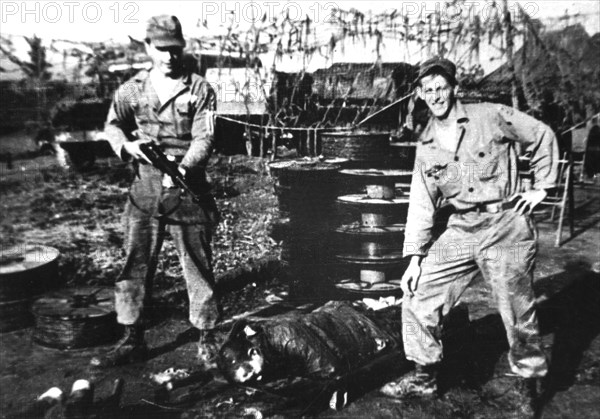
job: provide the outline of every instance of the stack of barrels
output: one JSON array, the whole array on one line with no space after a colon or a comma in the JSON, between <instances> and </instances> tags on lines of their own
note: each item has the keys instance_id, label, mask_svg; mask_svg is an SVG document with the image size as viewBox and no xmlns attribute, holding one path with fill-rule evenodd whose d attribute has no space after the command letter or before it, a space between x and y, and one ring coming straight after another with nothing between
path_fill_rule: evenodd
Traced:
<instances>
[{"instance_id":1,"label":"stack of barrels","mask_svg":"<svg viewBox=\"0 0 600 419\"><path fill-rule=\"evenodd\" d=\"M380 297L401 294L401 289L399 280L402 268L405 262L402 256L402 250L408 203L407 181L411 175L411 171L376 169L355 169L340 171L343 176L356 179L363 182L362 193L343 195L338 198L340 205L353 209L361 220L357 223L345 224L336 229L340 239L337 257L343 263L355 267L359 271L346 278L340 278L336 283L336 288L351 296Z\"/></svg>"},{"instance_id":2,"label":"stack of barrels","mask_svg":"<svg viewBox=\"0 0 600 419\"><path fill-rule=\"evenodd\" d=\"M331 257L329 250L329 233L335 221L335 203L337 196L337 172L342 167L338 164L325 162L314 159L298 159L294 160L272 162L269 167L275 182L275 189L278 200L280 218L271 225L271 236L276 240L282 242L282 260L287 267L290 278L290 294L294 294L295 299L311 299L315 292L319 293L320 287L324 282Z\"/></svg>"},{"instance_id":3,"label":"stack of barrels","mask_svg":"<svg viewBox=\"0 0 600 419\"><path fill-rule=\"evenodd\" d=\"M336 229L347 220L354 220L357 215L348 213L347 207L339 205L338 195L364 193L364 184L360 181L356 182L353 176L343 176L340 171L350 169L366 169L375 168L384 169L411 168L414 161L414 153L410 152L404 157L397 158L390 145L390 132L349 131L345 132L333 131L321 133L322 155L320 159L301 159L277 161L269 165L271 174L275 181L275 186L281 218L271 224L271 236L277 241L282 243L282 259L291 278L291 291L296 297L310 299L315 293L325 298L333 288L332 281L344 266L336 256L339 235L335 233Z\"/></svg>"}]
</instances>

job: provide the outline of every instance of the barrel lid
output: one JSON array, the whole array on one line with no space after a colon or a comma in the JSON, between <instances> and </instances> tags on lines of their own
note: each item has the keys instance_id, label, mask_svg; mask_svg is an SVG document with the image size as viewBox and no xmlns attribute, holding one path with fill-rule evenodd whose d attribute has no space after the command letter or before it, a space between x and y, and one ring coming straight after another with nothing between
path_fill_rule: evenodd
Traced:
<instances>
[{"instance_id":1,"label":"barrel lid","mask_svg":"<svg viewBox=\"0 0 600 419\"><path fill-rule=\"evenodd\" d=\"M394 180L406 178L408 176L412 176L413 172L410 170L381 169L342 169L339 173L344 175L369 179L373 178L378 179L390 179Z\"/></svg>"},{"instance_id":2,"label":"barrel lid","mask_svg":"<svg viewBox=\"0 0 600 419\"><path fill-rule=\"evenodd\" d=\"M317 159L295 159L293 160L287 160L275 161L268 164L269 168L276 171L279 170L290 170L294 171L311 170L331 170L336 171L342 168L337 164L319 160Z\"/></svg>"},{"instance_id":3,"label":"barrel lid","mask_svg":"<svg viewBox=\"0 0 600 419\"><path fill-rule=\"evenodd\" d=\"M35 317L47 317L64 320L81 319L101 317L112 314L114 310L114 289L110 287L77 287L79 288L66 289L59 291L46 294L35 301L32 306L32 311Z\"/></svg>"},{"instance_id":4,"label":"barrel lid","mask_svg":"<svg viewBox=\"0 0 600 419\"><path fill-rule=\"evenodd\" d=\"M403 234L405 230L405 224L394 224L386 226L367 226L356 223L347 225L343 225L334 230L338 233L361 236L364 237L397 236Z\"/></svg>"},{"instance_id":5,"label":"barrel lid","mask_svg":"<svg viewBox=\"0 0 600 419\"><path fill-rule=\"evenodd\" d=\"M329 164L333 164L344 165L350 162L350 159L346 158L337 157L333 157L331 158L327 158L323 160L323 162Z\"/></svg>"},{"instance_id":6,"label":"barrel lid","mask_svg":"<svg viewBox=\"0 0 600 419\"><path fill-rule=\"evenodd\" d=\"M359 265L381 267L396 265L401 264L404 262L402 251L394 251L389 253L377 256L373 255L355 254L345 254L335 255L338 259L344 262Z\"/></svg>"},{"instance_id":7,"label":"barrel lid","mask_svg":"<svg viewBox=\"0 0 600 419\"><path fill-rule=\"evenodd\" d=\"M14 247L0 250L0 276L17 273L29 270L52 263L59 257L59 251L52 247L40 245L23 245Z\"/></svg>"},{"instance_id":8,"label":"barrel lid","mask_svg":"<svg viewBox=\"0 0 600 419\"><path fill-rule=\"evenodd\" d=\"M353 194L341 196L337 198L340 203L345 204L362 207L368 207L372 206L376 207L380 206L389 207L406 205L409 203L408 196L397 197L389 200L369 198L363 194Z\"/></svg>"},{"instance_id":9,"label":"barrel lid","mask_svg":"<svg viewBox=\"0 0 600 419\"><path fill-rule=\"evenodd\" d=\"M390 146L396 148L413 148L417 146L418 144L418 142L417 141L413 142L396 142L392 141L391 143L390 141Z\"/></svg>"},{"instance_id":10,"label":"barrel lid","mask_svg":"<svg viewBox=\"0 0 600 419\"><path fill-rule=\"evenodd\" d=\"M356 281L350 279L346 279L336 283L335 287L342 290L354 293L368 295L373 294L392 293L394 294L403 292L401 290L400 279L395 279L384 282L371 284L371 283Z\"/></svg>"}]
</instances>

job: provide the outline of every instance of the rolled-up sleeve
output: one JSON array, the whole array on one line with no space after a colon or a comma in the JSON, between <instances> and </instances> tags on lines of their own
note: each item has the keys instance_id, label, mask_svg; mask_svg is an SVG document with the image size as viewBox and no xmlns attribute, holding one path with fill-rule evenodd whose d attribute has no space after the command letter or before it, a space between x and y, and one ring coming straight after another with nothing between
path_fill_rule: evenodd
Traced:
<instances>
[{"instance_id":1,"label":"rolled-up sleeve","mask_svg":"<svg viewBox=\"0 0 600 419\"><path fill-rule=\"evenodd\" d=\"M410 191L408 212L403 250L404 257L415 255L427 255L428 246L432 238L432 228L434 224L434 214L436 209L436 205L440 196L440 193L432 178L425 175L427 158L426 153L426 147L419 143L417 149Z\"/></svg>"},{"instance_id":2,"label":"rolled-up sleeve","mask_svg":"<svg viewBox=\"0 0 600 419\"><path fill-rule=\"evenodd\" d=\"M125 83L115 92L106 120L104 131L111 146L117 156L126 161L129 157L128 153L123 153L123 146L128 139L128 135L136 128L135 116L133 106L133 100L134 100L132 88L136 88L134 84L130 83Z\"/></svg>"},{"instance_id":3,"label":"rolled-up sleeve","mask_svg":"<svg viewBox=\"0 0 600 419\"><path fill-rule=\"evenodd\" d=\"M199 88L197 104L195 108L191 129L192 139L190 146L183 159L181 165L187 168L205 167L212 153L214 145L214 131L216 104L216 96L213 89L207 82L203 82Z\"/></svg>"},{"instance_id":4,"label":"rolled-up sleeve","mask_svg":"<svg viewBox=\"0 0 600 419\"><path fill-rule=\"evenodd\" d=\"M558 143L555 134L549 126L526 114L509 107L503 105L499 105L499 113L501 117L507 125L508 129L513 131L515 138L521 145L524 151L531 153L531 159L530 164L534 177L534 188L539 190L552 188L556 186L558 171L558 162L559 158Z\"/></svg>"}]
</instances>

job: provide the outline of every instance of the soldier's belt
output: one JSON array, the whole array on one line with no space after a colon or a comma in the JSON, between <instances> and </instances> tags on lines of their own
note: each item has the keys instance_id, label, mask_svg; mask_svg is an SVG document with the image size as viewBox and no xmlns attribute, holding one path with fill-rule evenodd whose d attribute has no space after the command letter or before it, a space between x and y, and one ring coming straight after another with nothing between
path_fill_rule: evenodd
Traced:
<instances>
[{"instance_id":1,"label":"soldier's belt","mask_svg":"<svg viewBox=\"0 0 600 419\"><path fill-rule=\"evenodd\" d=\"M472 207L464 209L456 209L455 213L459 214L463 214L471 212L484 213L497 213L513 208L518 200L512 200L514 201L507 202L501 201L489 203L479 203Z\"/></svg>"}]
</instances>

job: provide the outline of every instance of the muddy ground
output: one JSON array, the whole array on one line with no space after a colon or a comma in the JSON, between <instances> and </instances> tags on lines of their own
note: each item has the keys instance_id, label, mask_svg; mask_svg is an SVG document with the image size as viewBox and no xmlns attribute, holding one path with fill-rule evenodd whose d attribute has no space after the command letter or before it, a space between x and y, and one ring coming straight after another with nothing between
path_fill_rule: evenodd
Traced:
<instances>
[{"instance_id":1,"label":"muddy ground","mask_svg":"<svg viewBox=\"0 0 600 419\"><path fill-rule=\"evenodd\" d=\"M500 418L517 417L517 389L514 378L509 375L506 338L489 289L482 281L468 291L463 300L469 307L472 337L460 343L448 354L443 396L440 400L398 402L379 396L374 389L396 373L394 365L354 384L349 406L339 412L326 409L326 393L313 392L318 386L298 387L294 394L235 388L219 379L198 382L172 393L168 400L156 398L155 388L148 377L169 367L195 368L195 336L185 319L185 295L179 266L171 243L166 241L157 276L156 309L148 335L152 356L148 362L99 372L90 371L86 366L92 355L107 350L108 346L85 350L62 351L43 347L31 341L32 329L26 329L0 335L0 415L10 417L51 386L58 386L67 391L76 379L85 378L94 381L98 400L107 395L115 378L122 377L126 382L121 411L110 416L149 418L238 417L288 417L302 414L325 417L454 418ZM113 160L99 162L91 171L80 173L55 167L48 157L40 160L17 161L13 170L2 169L0 181L2 246L23 242L40 243L56 247L61 251L60 274L66 286L93 285L111 285L122 264L120 215L130 174L126 167ZM535 279L535 289L540 302L540 318L545 348L551 360L550 389L544 410L544 418L600 418L600 278L593 268L599 259L600 227L600 193L596 187L577 188L576 234L559 248L553 247L556 224L541 222L539 254ZM215 236L215 270L218 275L269 258L277 258L281 247L267 235L268 226L277 216L273 185L262 160L217 156L211 162L210 170L223 219ZM225 318L265 305L265 295L285 284L285 271L278 266L242 287L230 287L223 300ZM291 399L301 394L307 397L297 402Z\"/></svg>"}]
</instances>

